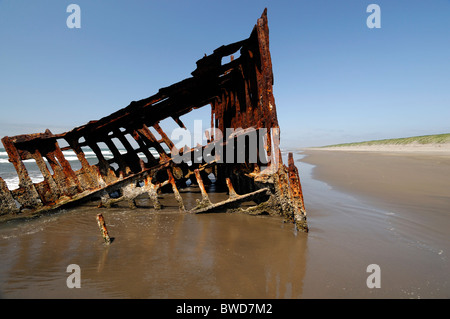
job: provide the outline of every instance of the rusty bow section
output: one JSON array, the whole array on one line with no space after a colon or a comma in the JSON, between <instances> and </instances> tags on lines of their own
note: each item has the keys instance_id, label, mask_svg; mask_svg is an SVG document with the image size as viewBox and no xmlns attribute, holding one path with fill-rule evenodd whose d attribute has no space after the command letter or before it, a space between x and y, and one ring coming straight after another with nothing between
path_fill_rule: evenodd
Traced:
<instances>
[{"instance_id":1,"label":"rusty bow section","mask_svg":"<svg viewBox=\"0 0 450 319\"><path fill-rule=\"evenodd\" d=\"M251 214L267 214L280 215L295 223L297 229L307 231L306 215L298 172L290 153L288 167L283 164L279 147L279 129L273 92L273 77L269 43L269 33L266 9L247 39L217 48L211 55L206 55L198 61L191 77L160 90L154 95L139 101L135 101L110 115L60 134L54 134L48 130L43 133L4 137L2 143L19 176L19 189L9 190L5 182L0 177L0 214L36 214L89 200L99 200L99 206L109 207L122 200L128 201L131 208L136 207L135 199L139 196L148 196L155 209L162 209L158 196L161 192L173 193L181 211L186 211L179 189L198 184L202 197L195 207L187 211L193 213L203 213L221 211L239 211ZM203 106L211 109L211 131L206 135L207 143L191 148L176 149L175 144L159 124L163 120L172 119L177 126L186 128L180 117ZM245 147L250 143L245 137L256 131L260 134L256 144L258 159L252 161L248 151L238 154L239 148L232 152L215 152L213 160L207 161L197 156L213 145L218 146L230 145L244 135ZM226 189L230 198L218 203L212 203L205 188L211 184L211 173L216 189ZM34 160L45 180L34 184L28 174L24 160ZM64 155L63 151L72 151L76 154L80 168L75 171ZM98 161L92 164L86 159L85 151L95 152ZM243 128L231 136L226 134L228 128ZM105 158L102 152L106 146L113 158ZM174 160L174 153L186 159L180 162ZM124 149L120 150L114 141L120 141ZM214 132L223 132L222 137ZM242 206L244 202L252 204Z\"/></svg>"}]
</instances>

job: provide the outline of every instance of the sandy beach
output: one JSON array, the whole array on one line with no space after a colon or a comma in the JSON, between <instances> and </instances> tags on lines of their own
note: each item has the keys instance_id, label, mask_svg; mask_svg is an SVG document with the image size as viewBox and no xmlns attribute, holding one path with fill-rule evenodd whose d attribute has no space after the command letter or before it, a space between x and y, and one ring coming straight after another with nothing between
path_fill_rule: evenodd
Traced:
<instances>
[{"instance_id":1,"label":"sandy beach","mask_svg":"<svg viewBox=\"0 0 450 319\"><path fill-rule=\"evenodd\" d=\"M323 214L318 225L320 230L329 234L336 233L336 240L340 240L352 245L359 241L359 250L364 254L362 246L372 251L372 255L379 255L378 262L384 265L385 272L390 278L387 287L392 289L390 296L396 297L398 291L409 291L405 297L450 297L450 290L448 282L449 265L447 257L450 250L449 232L450 224L450 155L441 148L429 147L418 152L415 146L401 149L377 147L335 149L309 149L304 151L305 157L300 161L314 165L312 172L312 178L324 182L336 191L348 194L347 202L339 202L333 212L325 212L321 204L312 198L314 203L310 210L310 222L314 231L316 208ZM347 212L346 206L354 206L355 200L361 203L367 203L373 212L367 216L367 209L360 209L359 214L350 218L337 212ZM340 225L343 220L351 223L353 229L349 230ZM370 242L366 242L367 236L380 236ZM332 225L332 219L336 219L336 225ZM354 236L350 244L349 237ZM348 230L347 234L340 233Z\"/></svg>"},{"instance_id":2,"label":"sandy beach","mask_svg":"<svg viewBox=\"0 0 450 319\"><path fill-rule=\"evenodd\" d=\"M450 229L450 146L440 147L429 146L419 150L414 146L395 149L390 147L375 146L362 148L358 147L341 149L325 149L316 150L310 149L306 150L307 157L303 161L317 166L314 172L314 176L321 180L325 180L331 185L343 190L356 194L386 207L404 209L415 214L422 219L429 220L426 224L436 222L446 230ZM432 215L439 219L430 218Z\"/></svg>"},{"instance_id":3,"label":"sandy beach","mask_svg":"<svg viewBox=\"0 0 450 319\"><path fill-rule=\"evenodd\" d=\"M433 155L439 155L450 156L450 143L445 143L437 144L439 143L422 144L413 142L415 143L403 144L385 144L363 145L338 146L334 146L318 148L305 148L305 150L340 151L363 152L374 152L378 153L383 152L387 153L408 154L412 155L416 154Z\"/></svg>"},{"instance_id":4,"label":"sandy beach","mask_svg":"<svg viewBox=\"0 0 450 319\"><path fill-rule=\"evenodd\" d=\"M301 179L310 233L295 232L292 225L276 217L226 213L195 215L180 213L172 195L161 197L164 211L154 211L146 198L139 200L137 210L132 210L125 204L115 208L101 210L114 241L109 247L104 245L96 224L97 203L66 210L59 213L24 222L12 221L0 225L0 298L187 298L258 298L304 299L316 298L450 298L449 275L450 271L448 234L450 215L449 209L450 157L420 154L305 150L294 155ZM81 289L70 289L66 286L67 268L71 263L81 266ZM367 267L373 264L379 265L381 272L381 288L369 288ZM188 208L193 206L201 196L198 190L181 193ZM227 194L210 193L211 201L217 201Z\"/></svg>"}]
</instances>

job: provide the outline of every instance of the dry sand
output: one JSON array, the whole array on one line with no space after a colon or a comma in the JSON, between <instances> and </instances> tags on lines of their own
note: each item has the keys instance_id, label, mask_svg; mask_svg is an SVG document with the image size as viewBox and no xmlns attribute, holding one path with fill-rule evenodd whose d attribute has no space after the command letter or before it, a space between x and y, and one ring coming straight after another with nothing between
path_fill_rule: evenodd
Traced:
<instances>
[{"instance_id":1,"label":"dry sand","mask_svg":"<svg viewBox=\"0 0 450 319\"><path fill-rule=\"evenodd\" d=\"M321 150L325 151L329 150L340 151L365 152L378 152L399 153L406 154L404 153L413 154L442 155L450 155L450 143L434 144L427 144L411 143L409 144L391 144L369 145L340 146L333 147L313 148L308 148L305 150Z\"/></svg>"}]
</instances>

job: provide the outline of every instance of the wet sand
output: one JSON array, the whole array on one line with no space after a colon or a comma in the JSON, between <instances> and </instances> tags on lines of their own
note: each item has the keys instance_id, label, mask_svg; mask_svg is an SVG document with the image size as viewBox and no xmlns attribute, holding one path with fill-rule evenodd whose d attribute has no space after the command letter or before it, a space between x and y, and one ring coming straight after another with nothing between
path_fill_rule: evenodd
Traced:
<instances>
[{"instance_id":1,"label":"wet sand","mask_svg":"<svg viewBox=\"0 0 450 319\"><path fill-rule=\"evenodd\" d=\"M413 227L417 233L411 236L429 234L432 239L443 244L449 244L450 218L450 155L434 153L414 153L366 152L306 151L307 156L303 161L317 166L314 171L314 177L350 194L355 194L378 207L392 211L398 211L406 223L415 223L407 226ZM405 225L398 223L397 230Z\"/></svg>"},{"instance_id":2,"label":"wet sand","mask_svg":"<svg viewBox=\"0 0 450 319\"><path fill-rule=\"evenodd\" d=\"M9 222L0 226L0 296L4 298L166 298L176 299L219 298L299 298L302 294L302 280L305 270L306 234L295 234L292 224L285 224L281 218L240 214L215 213L198 215L179 212L172 194L166 194L160 197L164 210L154 211L148 199L137 200L139 208L131 211L125 204L111 209L97 209L95 203L34 220ZM78 264L81 270L81 288L69 289L65 283L69 274L66 270L69 264ZM95 217L100 210L103 214L112 242L109 246L103 243ZM201 196L195 187L192 193L182 192L187 209L192 207ZM212 201L224 200L226 193L209 194Z\"/></svg>"},{"instance_id":3,"label":"wet sand","mask_svg":"<svg viewBox=\"0 0 450 319\"><path fill-rule=\"evenodd\" d=\"M301 179L310 229L308 234L295 232L293 226L276 217L221 213L194 215L179 212L172 194L162 196L163 210L155 212L146 198L138 200L139 209L131 210L125 204L113 209L101 209L113 242L109 247L103 243L94 217L99 211L95 203L28 221L16 221L0 224L0 298L176 298L188 299L207 298L258 298L450 298L449 277L448 206L446 170L440 171L427 160L409 159L407 163L416 174L401 175L397 188L395 176L406 167L402 157L393 157L382 166L382 154L378 160L372 155L309 151L295 156ZM81 288L68 289L66 267L77 263L81 269ZM379 264L381 271L381 288L368 288L366 284L369 264ZM186 208L191 208L202 195L194 188L192 192L182 192ZM406 178L416 178L429 189L414 189L412 180L404 180L409 188L400 182ZM209 194L213 202L225 199L225 193ZM384 181L380 176L389 180L381 187L376 186Z\"/></svg>"},{"instance_id":4,"label":"wet sand","mask_svg":"<svg viewBox=\"0 0 450 319\"><path fill-rule=\"evenodd\" d=\"M335 207L330 208L331 197L323 200L329 203L322 204L317 201L309 211L312 233L318 232L327 237L336 236L335 242L329 244L338 246L346 255L341 258L365 259L370 256L372 262L380 265L382 273L382 288L372 292L377 296L400 298L450 298L449 280L450 266L448 255L450 251L449 231L450 227L450 156L442 153L412 152L373 152L318 150L306 150L302 162L314 165L312 176L315 180L326 181L325 187L330 187L335 194L339 193L347 195L335 201ZM316 254L322 253L307 245ZM304 198L308 198L308 187ZM311 194L310 199L314 200L315 195ZM323 194L331 194L326 189ZM351 248L355 254L348 253ZM329 246L326 250L335 250ZM349 245L348 250L342 245ZM313 296L321 296L320 292ZM325 212L327 208L333 210Z\"/></svg>"}]
</instances>

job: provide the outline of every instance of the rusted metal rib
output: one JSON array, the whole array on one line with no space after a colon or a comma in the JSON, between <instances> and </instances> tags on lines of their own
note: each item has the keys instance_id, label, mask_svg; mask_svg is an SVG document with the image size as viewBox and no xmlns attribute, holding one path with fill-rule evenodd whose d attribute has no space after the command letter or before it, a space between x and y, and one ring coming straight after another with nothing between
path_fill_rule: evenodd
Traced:
<instances>
[{"instance_id":1,"label":"rusted metal rib","mask_svg":"<svg viewBox=\"0 0 450 319\"><path fill-rule=\"evenodd\" d=\"M106 244L110 244L111 243L111 239L108 232L104 218L102 214L100 213L98 213L96 218L97 218L98 227L99 227L103 239Z\"/></svg>"}]
</instances>

